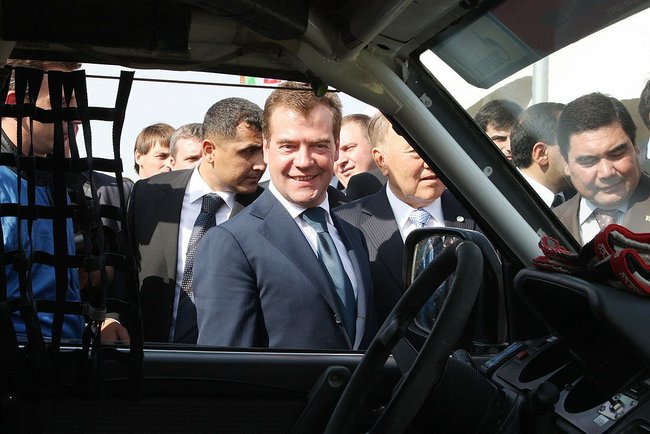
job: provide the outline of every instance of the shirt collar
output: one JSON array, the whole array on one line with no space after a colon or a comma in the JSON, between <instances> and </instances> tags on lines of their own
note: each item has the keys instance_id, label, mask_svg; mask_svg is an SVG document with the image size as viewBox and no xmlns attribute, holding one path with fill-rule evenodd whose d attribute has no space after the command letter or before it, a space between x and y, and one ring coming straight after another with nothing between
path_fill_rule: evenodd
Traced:
<instances>
[{"instance_id":1,"label":"shirt collar","mask_svg":"<svg viewBox=\"0 0 650 434\"><path fill-rule=\"evenodd\" d=\"M271 180L269 183L269 190L289 213L293 219L298 218L307 208L301 206L287 200L277 189ZM326 212L328 224L333 224L330 214L330 209L329 205L327 191L325 195L324 201L319 204L318 207L323 208Z\"/></svg>"},{"instance_id":2,"label":"shirt collar","mask_svg":"<svg viewBox=\"0 0 650 434\"><path fill-rule=\"evenodd\" d=\"M390 181L387 182L386 189L386 193L395 218L395 220L399 228L404 228L409 221L409 216L416 208L411 207L396 196L392 191L390 187ZM444 226L444 217L441 204L441 198L438 198L430 204L422 208L426 210L441 226Z\"/></svg>"},{"instance_id":3,"label":"shirt collar","mask_svg":"<svg viewBox=\"0 0 650 434\"><path fill-rule=\"evenodd\" d=\"M599 208L598 206L589 201L583 197L581 197L578 218L579 225L582 225L588 219L592 216L595 209ZM629 200L616 208L623 214L625 214L627 210L629 205Z\"/></svg>"},{"instance_id":4,"label":"shirt collar","mask_svg":"<svg viewBox=\"0 0 650 434\"><path fill-rule=\"evenodd\" d=\"M555 193L553 193L550 189L534 179L530 176L519 169L518 169L520 173L529 184L546 204L550 207L553 202L555 197Z\"/></svg>"},{"instance_id":5,"label":"shirt collar","mask_svg":"<svg viewBox=\"0 0 650 434\"><path fill-rule=\"evenodd\" d=\"M186 191L189 196L190 203L193 203L201 199L205 194L212 193L217 193L224 201L229 208L233 209L236 194L232 192L214 191L212 190L201 176L198 169L200 165L197 165L193 170Z\"/></svg>"}]
</instances>

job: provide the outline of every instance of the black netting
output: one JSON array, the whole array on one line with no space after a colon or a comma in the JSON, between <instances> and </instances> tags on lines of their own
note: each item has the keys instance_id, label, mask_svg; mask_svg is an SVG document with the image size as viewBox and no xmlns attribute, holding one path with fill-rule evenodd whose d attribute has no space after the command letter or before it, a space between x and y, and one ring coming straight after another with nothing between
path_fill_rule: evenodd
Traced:
<instances>
[{"instance_id":1,"label":"black netting","mask_svg":"<svg viewBox=\"0 0 650 434\"><path fill-rule=\"evenodd\" d=\"M85 71L64 72L51 70L46 73L51 109L35 105L45 79L43 71L27 68L7 68L3 71L6 79L0 94L0 117L16 125L15 140L3 130L0 168L5 176L0 177L4 199L0 205L1 233L5 242L0 246L0 261L5 272L0 274L0 376L2 393L20 393L18 384L11 374L22 370L27 363L34 372L56 372L60 347L70 337L66 322L77 317L82 330L78 337L83 349L77 356L87 360L88 377L98 370L96 353L100 351L99 327L108 312L120 316L128 326L131 339L130 355L135 367L142 360L142 340L135 264L126 222L126 206L132 182L123 178L120 154L120 139L133 73L123 72L120 78L115 107L89 107ZM112 148L114 158L93 158L91 119L113 122ZM77 272L87 284L80 292L80 297L70 297L69 284L76 279ZM80 125L83 132L85 156L81 156L75 133ZM44 287L39 276L47 269L54 277L52 285ZM109 201L103 200L99 192L109 185L114 193ZM12 73L16 100L8 97ZM17 323L22 332L17 338ZM42 232L42 224L51 229ZM51 236L49 241L43 234Z\"/></svg>"}]
</instances>

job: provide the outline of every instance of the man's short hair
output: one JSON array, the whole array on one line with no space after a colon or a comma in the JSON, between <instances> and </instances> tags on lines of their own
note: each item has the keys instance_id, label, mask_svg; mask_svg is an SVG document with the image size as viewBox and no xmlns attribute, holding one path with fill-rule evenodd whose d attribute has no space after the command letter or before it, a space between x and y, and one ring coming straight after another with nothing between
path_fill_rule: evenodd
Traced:
<instances>
[{"instance_id":1,"label":"man's short hair","mask_svg":"<svg viewBox=\"0 0 650 434\"><path fill-rule=\"evenodd\" d=\"M350 114L343 117L341 124L343 126L347 124L353 124L359 126L359 127L365 135L369 143L370 141L368 131L368 126L371 119L368 115L356 113L357 114Z\"/></svg>"},{"instance_id":2,"label":"man's short hair","mask_svg":"<svg viewBox=\"0 0 650 434\"><path fill-rule=\"evenodd\" d=\"M176 146L177 141L181 139L194 139L200 142L202 139L202 123L189 123L182 126L175 130L170 139L169 143L170 153L172 157L176 158L178 148Z\"/></svg>"},{"instance_id":3,"label":"man's short hair","mask_svg":"<svg viewBox=\"0 0 650 434\"><path fill-rule=\"evenodd\" d=\"M174 128L168 124L164 123L157 123L146 127L139 133L135 141L134 152L138 152L143 155L149 153L156 143L160 143L162 147L167 148L169 147L170 138L174 132ZM137 174L139 172L139 167L137 163L133 164Z\"/></svg>"},{"instance_id":4,"label":"man's short hair","mask_svg":"<svg viewBox=\"0 0 650 434\"><path fill-rule=\"evenodd\" d=\"M298 82L282 82L271 94L267 99L265 103L263 118L262 130L264 137L268 138L270 133L270 120L272 115L276 108L283 107L290 109L306 117L310 114L313 109L319 105L324 106L329 109L333 117L333 133L337 141L340 136L340 130L342 119L342 105L340 99L336 93L328 91L324 96L318 98L309 84Z\"/></svg>"},{"instance_id":5,"label":"man's short hair","mask_svg":"<svg viewBox=\"0 0 650 434\"><path fill-rule=\"evenodd\" d=\"M514 126L523 109L520 105L513 101L505 99L497 99L489 102L482 106L476 114L474 118L475 121L483 131L486 131L489 125L493 125L494 128L499 130L510 129Z\"/></svg>"},{"instance_id":6,"label":"man's short hair","mask_svg":"<svg viewBox=\"0 0 650 434\"><path fill-rule=\"evenodd\" d=\"M81 68L82 64L77 62L46 61L37 60L7 59L6 64L13 67L21 67L41 70L46 71L55 68L67 71L73 71ZM12 72L10 80L10 90L15 90L15 74Z\"/></svg>"},{"instance_id":7,"label":"man's short hair","mask_svg":"<svg viewBox=\"0 0 650 434\"><path fill-rule=\"evenodd\" d=\"M546 102L533 105L522 112L517 123L513 127L510 138L513 165L519 168L529 168L533 162L532 155L533 148L536 143L542 142L548 145L557 145L556 131L559 117L565 105L560 103Z\"/></svg>"},{"instance_id":8,"label":"man's short hair","mask_svg":"<svg viewBox=\"0 0 650 434\"><path fill-rule=\"evenodd\" d=\"M373 147L377 147L384 148L385 138L390 128L392 128L392 125L388 119L384 116L382 112L376 112L370 120L368 126L368 134L370 142Z\"/></svg>"},{"instance_id":9,"label":"man's short hair","mask_svg":"<svg viewBox=\"0 0 650 434\"><path fill-rule=\"evenodd\" d=\"M650 130L650 80L648 80L640 96L639 102L638 109L639 114L645 126Z\"/></svg>"},{"instance_id":10,"label":"man's short hair","mask_svg":"<svg viewBox=\"0 0 650 434\"><path fill-rule=\"evenodd\" d=\"M231 97L219 101L211 106L206 113L202 126L202 136L203 140L209 139L214 140L230 140L237 138L237 128L240 123L245 122L257 131L261 131L262 125L262 110L258 105L246 99L235 97Z\"/></svg>"},{"instance_id":11,"label":"man's short hair","mask_svg":"<svg viewBox=\"0 0 650 434\"><path fill-rule=\"evenodd\" d=\"M559 118L557 130L557 137L561 152L566 159L568 155L571 135L588 131L593 131L603 127L618 123L636 146L636 127L629 112L618 99L598 92L594 92L580 97L567 104Z\"/></svg>"}]
</instances>

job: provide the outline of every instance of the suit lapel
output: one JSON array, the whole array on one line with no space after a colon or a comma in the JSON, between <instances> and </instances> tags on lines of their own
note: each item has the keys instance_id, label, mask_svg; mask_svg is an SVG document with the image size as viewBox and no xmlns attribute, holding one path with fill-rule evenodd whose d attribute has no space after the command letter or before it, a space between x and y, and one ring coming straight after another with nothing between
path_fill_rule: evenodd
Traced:
<instances>
[{"instance_id":1,"label":"suit lapel","mask_svg":"<svg viewBox=\"0 0 650 434\"><path fill-rule=\"evenodd\" d=\"M364 335L368 319L368 308L371 304L371 294L372 282L367 258L360 258L359 254L365 254L365 250L357 243L353 242L351 236L348 231L349 224L338 219L335 214L331 214L333 222L344 244L355 273L357 280L357 313L358 317L356 323L356 335L353 347L357 349ZM361 266L366 263L365 267Z\"/></svg>"},{"instance_id":2,"label":"suit lapel","mask_svg":"<svg viewBox=\"0 0 650 434\"><path fill-rule=\"evenodd\" d=\"M157 199L155 206L163 215L158 221L167 223L161 229L160 234L162 239L160 246L173 246L173 248L164 248L163 253L166 263L167 268L172 279L176 279L176 268L178 257L178 244L180 223L180 219L184 194L192 172L190 169L181 173L178 177L174 177L170 183L171 191L167 194L160 195Z\"/></svg>"},{"instance_id":3,"label":"suit lapel","mask_svg":"<svg viewBox=\"0 0 650 434\"><path fill-rule=\"evenodd\" d=\"M381 191L371 196L366 205L362 210L365 216L365 221L362 222L361 228L365 236L370 251L374 252L394 277L400 287L402 284L402 276L403 254L404 244L389 202L384 187Z\"/></svg>"},{"instance_id":4,"label":"suit lapel","mask_svg":"<svg viewBox=\"0 0 650 434\"><path fill-rule=\"evenodd\" d=\"M251 206L250 215L264 220L257 231L264 237L295 266L298 272L302 273L307 281L320 293L332 310L338 317L343 318L330 287L329 279L301 230L281 203L267 189ZM341 327L342 335L347 336L343 328Z\"/></svg>"},{"instance_id":5,"label":"suit lapel","mask_svg":"<svg viewBox=\"0 0 650 434\"><path fill-rule=\"evenodd\" d=\"M445 226L465 229L476 230L476 226L474 221L466 210L462 206L458 200L454 197L452 193L445 189L441 197L441 204Z\"/></svg>"},{"instance_id":6,"label":"suit lapel","mask_svg":"<svg viewBox=\"0 0 650 434\"><path fill-rule=\"evenodd\" d=\"M630 199L629 208L625 215L623 225L627 228L638 233L650 233L650 178L642 174L638 185Z\"/></svg>"},{"instance_id":7,"label":"suit lapel","mask_svg":"<svg viewBox=\"0 0 650 434\"><path fill-rule=\"evenodd\" d=\"M577 194L563 204L553 209L553 210L562 223L571 234L577 240L580 245L583 245L578 219L579 206L581 198L580 194Z\"/></svg>"}]
</instances>

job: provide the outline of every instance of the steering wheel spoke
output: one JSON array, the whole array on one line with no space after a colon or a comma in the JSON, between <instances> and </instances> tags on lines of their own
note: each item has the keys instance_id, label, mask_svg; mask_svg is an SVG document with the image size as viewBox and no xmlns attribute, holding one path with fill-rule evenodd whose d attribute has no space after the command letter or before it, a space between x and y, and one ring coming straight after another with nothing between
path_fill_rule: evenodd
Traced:
<instances>
[{"instance_id":1,"label":"steering wheel spoke","mask_svg":"<svg viewBox=\"0 0 650 434\"><path fill-rule=\"evenodd\" d=\"M481 250L473 242L465 241L444 250L417 278L404 294L380 329L351 378L331 417L325 432L329 434L353 433L354 424L372 386L394 347L405 334L409 325L436 289L454 272L455 276L439 315L424 344L410 369L398 384L388 404L370 432L375 433L395 433L404 431L440 379L448 358L455 348L476 299L481 281L483 260Z\"/></svg>"}]
</instances>

